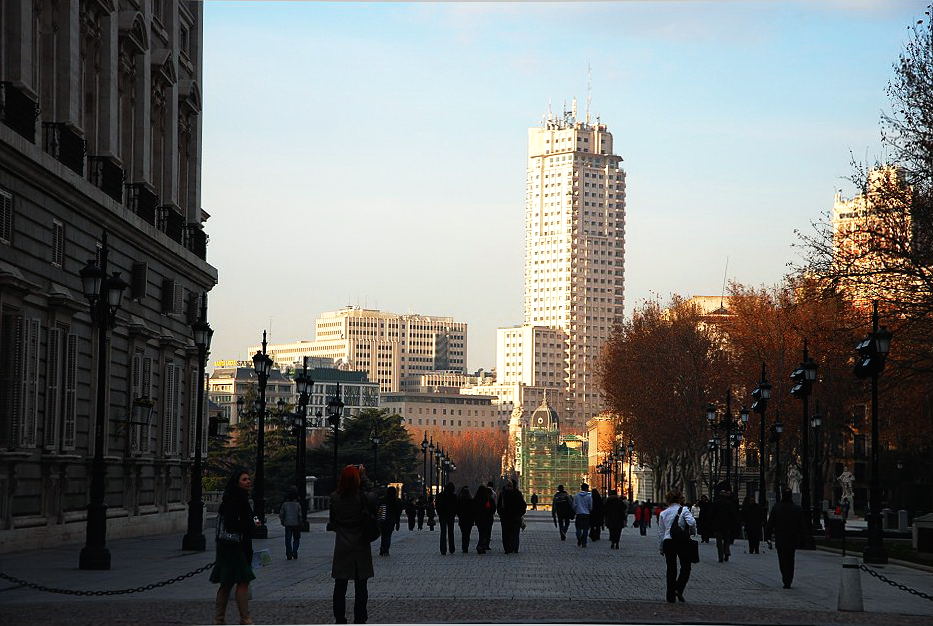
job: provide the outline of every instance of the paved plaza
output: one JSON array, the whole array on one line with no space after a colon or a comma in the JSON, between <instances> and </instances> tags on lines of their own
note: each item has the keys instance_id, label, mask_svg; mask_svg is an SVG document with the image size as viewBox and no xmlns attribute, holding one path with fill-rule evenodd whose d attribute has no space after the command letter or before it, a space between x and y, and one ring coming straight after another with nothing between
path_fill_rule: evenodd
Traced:
<instances>
[{"instance_id":1,"label":"paved plaza","mask_svg":"<svg viewBox=\"0 0 933 626\"><path fill-rule=\"evenodd\" d=\"M493 534L493 553L440 555L438 530L408 532L406 524L395 534L390 558L374 556L376 578L370 582L370 622L435 622L736 623L793 623L928 624L933 618L933 603L899 590L861 573L866 613L838 613L836 607L841 568L841 556L824 551L798 552L794 589L786 590L781 586L776 553L765 548L760 556L745 554L745 541L736 541L730 563L718 564L713 544L701 544L701 563L695 565L685 595L687 604L668 605L664 600L664 560L658 555L655 527L644 537L627 527L619 550L609 550L606 537L582 550L571 537L562 543L546 512L529 512L519 554L503 555L498 525ZM0 624L172 624L205 623L211 618L215 588L204 573L169 586L139 594L83 598L39 592L0 581ZM181 535L111 541L113 569L101 573L77 570L78 546L4 555L0 561L1 572L50 586L77 589L119 589L157 582L195 569L213 560L213 553L181 553ZM270 520L270 539L255 541L255 547L271 550L274 563L258 571L252 587L252 613L256 623L326 623L332 620L330 605L332 581L329 575L333 535L324 531L324 518L314 518L311 532L303 535L299 561L285 561L281 527L274 515ZM933 595L933 573L897 565L877 569L893 580ZM235 623L235 608L231 602L228 618Z\"/></svg>"}]
</instances>

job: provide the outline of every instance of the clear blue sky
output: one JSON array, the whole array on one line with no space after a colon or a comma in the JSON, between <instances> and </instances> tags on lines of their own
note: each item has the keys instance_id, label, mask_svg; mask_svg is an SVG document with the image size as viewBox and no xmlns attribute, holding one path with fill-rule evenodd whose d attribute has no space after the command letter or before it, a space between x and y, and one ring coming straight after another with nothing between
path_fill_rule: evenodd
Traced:
<instances>
[{"instance_id":1,"label":"clear blue sky","mask_svg":"<svg viewBox=\"0 0 933 626\"><path fill-rule=\"evenodd\" d=\"M290 2L206 2L205 7L203 206L211 214L209 260L220 269L220 284L212 291L213 358L241 358L271 321L274 342L311 338L316 314L350 304L396 311L452 316L469 324L469 368L495 366L495 327L521 323L524 176L528 127L538 124L550 100L555 111L574 96L585 103L588 63L592 68L592 109L611 130L627 171L626 310L655 294L719 294L727 255L730 278L749 284L775 284L795 257L793 233L831 207L834 189L849 189L850 158L881 158L878 119L887 102L884 91L909 26L923 13L924 1L636 2L512 4L456 3L369 4Z\"/></svg>"}]
</instances>

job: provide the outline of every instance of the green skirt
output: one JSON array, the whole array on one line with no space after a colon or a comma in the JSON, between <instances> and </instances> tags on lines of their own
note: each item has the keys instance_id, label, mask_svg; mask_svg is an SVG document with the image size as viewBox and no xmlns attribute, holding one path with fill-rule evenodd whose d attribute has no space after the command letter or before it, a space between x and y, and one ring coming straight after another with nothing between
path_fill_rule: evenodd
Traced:
<instances>
[{"instance_id":1,"label":"green skirt","mask_svg":"<svg viewBox=\"0 0 933 626\"><path fill-rule=\"evenodd\" d=\"M215 563L210 576L210 582L227 585L239 583L247 583L255 579L255 575L243 549L239 544L217 542Z\"/></svg>"}]
</instances>

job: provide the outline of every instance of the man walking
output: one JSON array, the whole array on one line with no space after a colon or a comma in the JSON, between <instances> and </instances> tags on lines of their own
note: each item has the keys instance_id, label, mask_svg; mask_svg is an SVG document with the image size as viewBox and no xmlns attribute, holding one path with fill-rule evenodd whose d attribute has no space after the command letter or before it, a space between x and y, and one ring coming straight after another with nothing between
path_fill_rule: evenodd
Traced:
<instances>
[{"instance_id":1,"label":"man walking","mask_svg":"<svg viewBox=\"0 0 933 626\"><path fill-rule=\"evenodd\" d=\"M580 487L580 491L574 496L573 505L575 516L575 527L577 539L577 545L580 547L586 547L589 528L589 521L592 508L592 495L589 491L589 485L583 482Z\"/></svg>"},{"instance_id":2,"label":"man walking","mask_svg":"<svg viewBox=\"0 0 933 626\"><path fill-rule=\"evenodd\" d=\"M436 497L436 509L440 526L440 551L443 556L449 552L455 554L454 524L457 507L457 499L455 491L455 487L453 483L448 483L444 488L443 492Z\"/></svg>"},{"instance_id":3,"label":"man walking","mask_svg":"<svg viewBox=\"0 0 933 626\"><path fill-rule=\"evenodd\" d=\"M537 506L539 501L539 498L537 494L533 491L532 496L531 494L530 502L532 506L532 510L537 510Z\"/></svg>"},{"instance_id":4,"label":"man walking","mask_svg":"<svg viewBox=\"0 0 933 626\"><path fill-rule=\"evenodd\" d=\"M552 498L552 517L555 527L559 527L560 536L562 541L566 540L566 534L571 520L574 516L573 502L568 492L566 492L563 485L558 485L557 491Z\"/></svg>"},{"instance_id":5,"label":"man walking","mask_svg":"<svg viewBox=\"0 0 933 626\"><path fill-rule=\"evenodd\" d=\"M739 523L739 514L737 505L732 497L731 490L725 486L714 499L712 511L712 522L716 543L719 562L728 562L731 555L731 545L733 541L735 529Z\"/></svg>"},{"instance_id":6,"label":"man walking","mask_svg":"<svg viewBox=\"0 0 933 626\"><path fill-rule=\"evenodd\" d=\"M793 503L791 490L783 489L781 496L781 502L775 505L766 526L765 535L770 542L773 533L775 539L783 585L785 589L790 589L794 578L795 560L795 551L802 539L805 526L803 514L801 507Z\"/></svg>"},{"instance_id":7,"label":"man walking","mask_svg":"<svg viewBox=\"0 0 933 626\"><path fill-rule=\"evenodd\" d=\"M520 490L516 486L514 481L508 480L500 492L497 506L502 532L503 549L506 554L517 553L519 548L522 519L527 509L527 505Z\"/></svg>"}]
</instances>

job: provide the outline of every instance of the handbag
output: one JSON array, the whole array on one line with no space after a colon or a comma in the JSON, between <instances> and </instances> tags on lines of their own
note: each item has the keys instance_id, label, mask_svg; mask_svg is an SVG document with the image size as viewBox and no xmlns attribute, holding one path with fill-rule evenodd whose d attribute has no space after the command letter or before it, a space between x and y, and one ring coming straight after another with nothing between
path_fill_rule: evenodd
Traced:
<instances>
[{"instance_id":1,"label":"handbag","mask_svg":"<svg viewBox=\"0 0 933 626\"><path fill-rule=\"evenodd\" d=\"M226 528L224 515L220 514L217 517L216 533L215 538L217 542L223 543L238 544L242 542L243 536L241 532L230 531Z\"/></svg>"},{"instance_id":2,"label":"handbag","mask_svg":"<svg viewBox=\"0 0 933 626\"><path fill-rule=\"evenodd\" d=\"M363 529L363 533L367 543L371 543L380 538L381 534L379 521L370 512L366 501L365 496L361 496L361 504L364 516Z\"/></svg>"},{"instance_id":3,"label":"handbag","mask_svg":"<svg viewBox=\"0 0 933 626\"><path fill-rule=\"evenodd\" d=\"M699 545L697 540L691 538L687 543L686 550L687 555L690 563L695 564L700 562L699 553Z\"/></svg>"}]
</instances>

